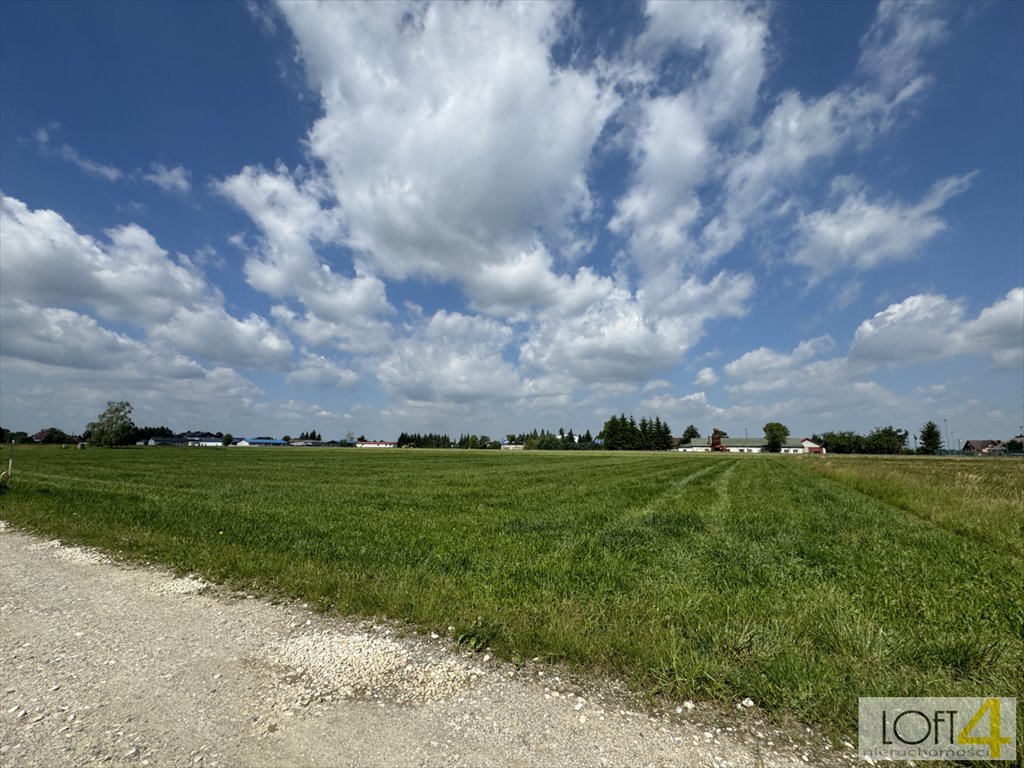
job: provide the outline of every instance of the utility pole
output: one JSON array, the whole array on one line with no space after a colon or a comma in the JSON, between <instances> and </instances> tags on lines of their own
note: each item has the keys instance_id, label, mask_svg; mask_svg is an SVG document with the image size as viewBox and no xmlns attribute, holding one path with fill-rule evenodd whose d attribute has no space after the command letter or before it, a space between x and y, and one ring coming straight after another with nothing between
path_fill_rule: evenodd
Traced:
<instances>
[{"instance_id":1,"label":"utility pole","mask_svg":"<svg viewBox=\"0 0 1024 768\"><path fill-rule=\"evenodd\" d=\"M946 434L946 440L947 452L950 448L949 431L947 421L944 417L944 426Z\"/></svg>"}]
</instances>

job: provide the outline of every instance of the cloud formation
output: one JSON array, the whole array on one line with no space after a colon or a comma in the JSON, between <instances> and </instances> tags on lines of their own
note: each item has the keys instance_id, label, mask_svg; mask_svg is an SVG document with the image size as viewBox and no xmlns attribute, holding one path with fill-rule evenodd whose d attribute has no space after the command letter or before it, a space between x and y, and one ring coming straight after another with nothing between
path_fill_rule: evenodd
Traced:
<instances>
[{"instance_id":1,"label":"cloud formation","mask_svg":"<svg viewBox=\"0 0 1024 768\"><path fill-rule=\"evenodd\" d=\"M799 23L791 8L757 2L650 2L614 7L615 29L592 6L559 2L354 2L246 4L258 42L305 77L306 90L291 96L311 107L289 148L250 144L221 166L185 146L145 144L102 164L75 150L54 123L33 133L31 159L111 198L91 207L40 202L33 187L0 200L0 340L5 367L26 382L43 370L77 371L75 394L98 397L103 385L166 397L171 386L146 381L145 368L167 365L169 381L196 381L195 392L242 419L363 419L388 429L450 430L486 413L488 429L526 427L511 420L548 418L596 427L611 412L643 407L677 422L748 420L794 412L822 419L915 406L910 370L964 357L1011 377L1021 370L1023 291L1000 272L972 294L930 267L951 262L993 173L991 164L934 163L895 148L939 86L928 60L957 32L958 9L940 4L882 2L862 28L830 33L850 46L812 78L788 61ZM929 269L926 282L888 283L913 260ZM954 381L930 382L929 397L953 399L960 391ZM99 146L76 128L75 145ZM809 289L827 280L837 296Z\"/></svg>"},{"instance_id":2,"label":"cloud formation","mask_svg":"<svg viewBox=\"0 0 1024 768\"><path fill-rule=\"evenodd\" d=\"M1000 370L1020 371L1024 366L1024 288L1014 288L1005 297L985 308L974 319L967 319L964 301L933 294L913 295L900 302L892 304L861 324L856 330L850 358L891 365L902 365L960 355L990 356L994 366Z\"/></svg>"},{"instance_id":3,"label":"cloud formation","mask_svg":"<svg viewBox=\"0 0 1024 768\"><path fill-rule=\"evenodd\" d=\"M963 193L969 186L973 174L939 180L919 203L912 205L895 202L877 202L868 200L855 181L848 179L838 180L833 186L837 191L849 187L840 206L834 211L819 210L801 217L798 227L799 249L791 257L792 262L809 268L813 282L843 268L862 270L876 267L886 262L911 258L930 240L947 228L947 223L935 214L953 196Z\"/></svg>"},{"instance_id":4,"label":"cloud formation","mask_svg":"<svg viewBox=\"0 0 1024 768\"><path fill-rule=\"evenodd\" d=\"M565 245L567 223L590 215L593 204L586 176L587 158L605 123L620 103L613 87L592 73L552 67L549 49L569 11L566 5L537 2L524 4L291 4L282 7L310 81L319 94L324 112L308 136L310 151L325 167L331 196L337 203L344 241L357 255L358 262L386 277L424 276L442 280L471 276L477 268L516 258L540 236Z\"/></svg>"},{"instance_id":5,"label":"cloud formation","mask_svg":"<svg viewBox=\"0 0 1024 768\"><path fill-rule=\"evenodd\" d=\"M106 319L146 323L167 320L183 305L190 305L205 298L207 288L203 279L188 266L174 262L148 231L133 223L106 230L106 242L78 233L56 211L31 209L17 198L5 195L0 198L0 248L4 252L0 264L0 277L4 284L4 293L43 305L89 305Z\"/></svg>"},{"instance_id":6,"label":"cloud formation","mask_svg":"<svg viewBox=\"0 0 1024 768\"><path fill-rule=\"evenodd\" d=\"M187 194L192 187L189 179L190 172L180 165L169 168L160 163L153 162L150 173L142 175L143 180L151 182L166 192L181 195Z\"/></svg>"},{"instance_id":7,"label":"cloud formation","mask_svg":"<svg viewBox=\"0 0 1024 768\"><path fill-rule=\"evenodd\" d=\"M52 125L45 128L40 128L35 131L34 137L38 150L46 156L55 157L76 166L86 174L112 182L120 180L126 176L121 170L111 165L98 162L82 156L74 147L64 142L54 141L52 135L60 126Z\"/></svg>"}]
</instances>

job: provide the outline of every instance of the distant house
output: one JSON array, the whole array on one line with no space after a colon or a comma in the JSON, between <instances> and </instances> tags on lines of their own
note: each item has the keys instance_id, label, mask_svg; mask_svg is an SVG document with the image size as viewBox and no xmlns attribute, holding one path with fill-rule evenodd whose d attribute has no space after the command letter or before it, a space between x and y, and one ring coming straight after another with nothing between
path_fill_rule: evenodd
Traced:
<instances>
[{"instance_id":1,"label":"distant house","mask_svg":"<svg viewBox=\"0 0 1024 768\"><path fill-rule=\"evenodd\" d=\"M232 444L241 447L263 447L286 446L289 444L283 440L280 440L267 437L261 437L257 438L242 438Z\"/></svg>"},{"instance_id":2,"label":"distant house","mask_svg":"<svg viewBox=\"0 0 1024 768\"><path fill-rule=\"evenodd\" d=\"M706 439L698 438L699 442L692 439L685 441L681 441L675 450L682 452L711 452L712 448L710 444Z\"/></svg>"},{"instance_id":3,"label":"distant house","mask_svg":"<svg viewBox=\"0 0 1024 768\"><path fill-rule=\"evenodd\" d=\"M818 445L808 438L801 438L799 442L806 449L805 453L820 454L825 454L826 450L824 446Z\"/></svg>"},{"instance_id":4,"label":"distant house","mask_svg":"<svg viewBox=\"0 0 1024 768\"><path fill-rule=\"evenodd\" d=\"M394 448L398 447L397 442L389 441L356 441L356 448Z\"/></svg>"},{"instance_id":5,"label":"distant house","mask_svg":"<svg viewBox=\"0 0 1024 768\"><path fill-rule=\"evenodd\" d=\"M962 449L964 452L968 452L986 455L993 453L1005 452L1005 446L1001 440L984 440L972 439L965 442Z\"/></svg>"},{"instance_id":6,"label":"distant house","mask_svg":"<svg viewBox=\"0 0 1024 768\"><path fill-rule=\"evenodd\" d=\"M755 438L734 438L726 437L713 439L709 437L704 439L698 438L699 442L691 440L680 444L677 450L684 452L715 452L738 453L757 453L768 452L767 442L763 437ZM825 448L806 438L799 439L788 439L781 446L780 453L789 454L826 453Z\"/></svg>"},{"instance_id":7,"label":"distant house","mask_svg":"<svg viewBox=\"0 0 1024 768\"><path fill-rule=\"evenodd\" d=\"M182 446L186 445L186 438L179 436L175 436L171 437L151 437L146 444L149 446Z\"/></svg>"},{"instance_id":8,"label":"distant house","mask_svg":"<svg viewBox=\"0 0 1024 768\"><path fill-rule=\"evenodd\" d=\"M515 451L519 451L524 450L524 445L515 443L512 443L508 441L503 441L501 445L501 450Z\"/></svg>"}]
</instances>

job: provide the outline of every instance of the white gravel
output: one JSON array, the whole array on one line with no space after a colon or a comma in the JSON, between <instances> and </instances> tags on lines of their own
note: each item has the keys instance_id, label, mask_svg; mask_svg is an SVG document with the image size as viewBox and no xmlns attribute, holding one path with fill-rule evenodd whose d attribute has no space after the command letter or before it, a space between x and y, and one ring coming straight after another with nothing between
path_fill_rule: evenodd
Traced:
<instances>
[{"instance_id":1,"label":"white gravel","mask_svg":"<svg viewBox=\"0 0 1024 768\"><path fill-rule=\"evenodd\" d=\"M336 628L324 631L307 632L287 638L270 649L269 661L291 673L313 699L321 701L336 697L344 698L387 699L397 702L428 702L447 698L466 689L483 672L455 659L438 659L416 649L408 642L399 642L387 636L391 631L350 633Z\"/></svg>"},{"instance_id":2,"label":"white gravel","mask_svg":"<svg viewBox=\"0 0 1024 768\"><path fill-rule=\"evenodd\" d=\"M189 576L178 578L173 578L157 584L153 586L152 591L157 594L166 595L197 595L213 585L198 577L189 575Z\"/></svg>"},{"instance_id":3,"label":"white gravel","mask_svg":"<svg viewBox=\"0 0 1024 768\"><path fill-rule=\"evenodd\" d=\"M52 550L55 557L68 562L97 565L111 563L111 559L95 549L68 545L64 545L57 539L39 542L31 545L27 548L32 551L47 550Z\"/></svg>"},{"instance_id":4,"label":"white gravel","mask_svg":"<svg viewBox=\"0 0 1024 768\"><path fill-rule=\"evenodd\" d=\"M163 569L113 564L102 553L27 536L0 522L0 765L6 767L105 764L157 766L624 766L847 766L857 761L851 745L834 749L809 729L775 727L746 699L729 706L687 701L653 713L614 682L574 677L536 660L518 668L483 653L469 653L445 639L414 634L396 626L320 615L299 604L276 604L211 585L197 577L176 578Z\"/></svg>"}]
</instances>

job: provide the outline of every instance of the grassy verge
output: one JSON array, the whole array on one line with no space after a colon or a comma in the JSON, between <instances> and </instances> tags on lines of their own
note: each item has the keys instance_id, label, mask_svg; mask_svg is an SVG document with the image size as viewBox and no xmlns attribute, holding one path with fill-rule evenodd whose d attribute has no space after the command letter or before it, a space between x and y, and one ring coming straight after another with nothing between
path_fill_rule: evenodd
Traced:
<instances>
[{"instance_id":1,"label":"grassy verge","mask_svg":"<svg viewBox=\"0 0 1024 768\"><path fill-rule=\"evenodd\" d=\"M17 525L252 588L281 591L345 613L387 616L442 630L450 624L467 644L488 645L510 658L540 656L626 677L639 689L661 697L729 700L748 696L782 717L791 713L840 735L855 732L858 695L1019 695L1024 658L1024 534L1020 525L1024 509L1010 463L917 461L898 468L808 458L606 454L569 455L426 451L288 450L25 450L18 455L11 490L0 497L0 516ZM972 503L964 505L957 472L988 478L971 484Z\"/></svg>"}]
</instances>

